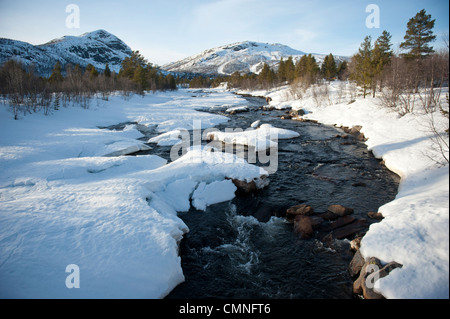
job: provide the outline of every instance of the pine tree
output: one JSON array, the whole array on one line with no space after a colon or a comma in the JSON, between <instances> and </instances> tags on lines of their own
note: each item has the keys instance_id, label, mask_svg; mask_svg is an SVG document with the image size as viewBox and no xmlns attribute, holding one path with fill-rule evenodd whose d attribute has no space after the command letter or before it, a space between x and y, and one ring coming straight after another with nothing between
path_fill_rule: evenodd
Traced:
<instances>
[{"instance_id":1,"label":"pine tree","mask_svg":"<svg viewBox=\"0 0 450 319\"><path fill-rule=\"evenodd\" d=\"M281 58L278 69L277 75L279 83L284 83L286 80L286 65L285 61Z\"/></svg>"},{"instance_id":2,"label":"pine tree","mask_svg":"<svg viewBox=\"0 0 450 319\"><path fill-rule=\"evenodd\" d=\"M377 38L373 51L374 73L375 77L379 77L384 69L390 62L393 55L391 40L391 34L385 30L384 30L381 36ZM375 98L375 87L373 91L373 95ZM376 83L373 84L376 86Z\"/></svg>"},{"instance_id":3,"label":"pine tree","mask_svg":"<svg viewBox=\"0 0 450 319\"><path fill-rule=\"evenodd\" d=\"M425 9L423 9L417 13L415 17L411 18L407 24L407 30L403 40L406 40L399 45L401 49L409 50L407 53L403 54L404 58L413 59L421 58L430 54L434 52L433 48L429 44L437 39L435 35L433 35L433 30L435 23L435 19L431 20L431 15L427 15Z\"/></svg>"},{"instance_id":4,"label":"pine tree","mask_svg":"<svg viewBox=\"0 0 450 319\"><path fill-rule=\"evenodd\" d=\"M337 73L337 69L335 60L332 54L330 52L330 54L326 56L322 65L322 67L321 72L325 79L329 81L336 77Z\"/></svg>"},{"instance_id":5,"label":"pine tree","mask_svg":"<svg viewBox=\"0 0 450 319\"><path fill-rule=\"evenodd\" d=\"M294 64L292 56L289 56L285 63L285 71L286 81L290 82L291 84L295 77L295 64Z\"/></svg>"},{"instance_id":6,"label":"pine tree","mask_svg":"<svg viewBox=\"0 0 450 319\"><path fill-rule=\"evenodd\" d=\"M273 86L275 79L276 75L274 71L269 67L267 63L264 63L263 69L261 71L258 77L258 80L260 84L264 87L269 87Z\"/></svg>"},{"instance_id":7,"label":"pine tree","mask_svg":"<svg viewBox=\"0 0 450 319\"><path fill-rule=\"evenodd\" d=\"M297 63L296 62L295 68L296 78L302 79L304 81L309 84L315 83L317 75L320 71L320 69L314 57L310 54L307 55L303 55Z\"/></svg>"},{"instance_id":8,"label":"pine tree","mask_svg":"<svg viewBox=\"0 0 450 319\"><path fill-rule=\"evenodd\" d=\"M111 75L111 71L109 67L109 64L106 64L104 72L104 74L106 77L110 77Z\"/></svg>"},{"instance_id":9,"label":"pine tree","mask_svg":"<svg viewBox=\"0 0 450 319\"><path fill-rule=\"evenodd\" d=\"M371 36L366 36L363 43L361 45L357 54L352 57L352 72L350 76L352 80L356 81L357 84L363 87L363 95L365 99L367 93L367 89L373 88L373 84L375 73L375 68L373 60L373 50L371 40Z\"/></svg>"},{"instance_id":10,"label":"pine tree","mask_svg":"<svg viewBox=\"0 0 450 319\"><path fill-rule=\"evenodd\" d=\"M341 80L342 80L346 77L346 73L348 66L348 65L347 61L341 61L338 66L337 69L337 77Z\"/></svg>"}]
</instances>

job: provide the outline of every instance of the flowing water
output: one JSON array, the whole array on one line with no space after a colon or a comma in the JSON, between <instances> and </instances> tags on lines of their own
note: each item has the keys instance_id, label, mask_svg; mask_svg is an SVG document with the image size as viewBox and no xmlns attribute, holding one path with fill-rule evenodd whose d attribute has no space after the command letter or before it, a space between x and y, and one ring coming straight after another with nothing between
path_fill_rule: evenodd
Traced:
<instances>
[{"instance_id":1,"label":"flowing water","mask_svg":"<svg viewBox=\"0 0 450 319\"><path fill-rule=\"evenodd\" d=\"M369 152L364 144L351 135L345 140L336 136L345 134L337 128L314 123L280 119L285 110L264 111L261 107L266 104L264 99L247 97L251 111L229 116L231 121L216 127L223 132L226 127L246 129L256 120L278 127L296 131L301 135L297 138L278 141L278 170L269 176L270 184L255 194L238 196L231 201L210 206L204 211L198 211L193 208L188 212L179 214L190 229L180 244L180 252L185 281L173 290L166 298L277 298L281 299L296 298L352 298L352 280L347 271L352 257L348 240L338 240L325 244L316 239L302 240L294 233L292 224L287 223L282 216L288 207L303 203L311 205L316 212L325 212L328 205L339 204L354 208L354 217L367 218L368 211L377 211L380 206L394 199L397 192L399 178L388 170ZM155 147L151 152L167 158L170 148Z\"/></svg>"}]
</instances>

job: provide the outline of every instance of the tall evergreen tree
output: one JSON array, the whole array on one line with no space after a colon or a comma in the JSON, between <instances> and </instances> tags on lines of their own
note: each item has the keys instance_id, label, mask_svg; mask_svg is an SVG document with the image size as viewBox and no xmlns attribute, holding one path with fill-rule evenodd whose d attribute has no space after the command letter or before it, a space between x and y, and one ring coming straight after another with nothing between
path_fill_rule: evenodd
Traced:
<instances>
[{"instance_id":1,"label":"tall evergreen tree","mask_svg":"<svg viewBox=\"0 0 450 319\"><path fill-rule=\"evenodd\" d=\"M311 84L315 82L318 73L319 73L320 69L314 57L310 54L306 55L303 55L300 59L296 64L295 68L296 72L296 77L302 79L308 83Z\"/></svg>"},{"instance_id":2,"label":"tall evergreen tree","mask_svg":"<svg viewBox=\"0 0 450 319\"><path fill-rule=\"evenodd\" d=\"M373 53L374 73L375 77L379 77L384 69L390 62L393 55L391 39L392 37L390 33L384 30L381 36L377 38L374 46ZM373 95L375 96L375 89L374 87Z\"/></svg>"},{"instance_id":3,"label":"tall evergreen tree","mask_svg":"<svg viewBox=\"0 0 450 319\"><path fill-rule=\"evenodd\" d=\"M263 69L261 71L258 77L258 80L261 85L267 88L273 86L273 83L274 85L276 75L274 71L269 67L267 63L264 63Z\"/></svg>"},{"instance_id":4,"label":"tall evergreen tree","mask_svg":"<svg viewBox=\"0 0 450 319\"><path fill-rule=\"evenodd\" d=\"M423 57L428 55L434 52L433 48L429 44L437 39L433 33L433 29L435 24L435 19L431 20L431 15L426 14L425 8L421 10L421 11L417 13L415 17L411 18L407 24L407 30L404 39L405 41L400 44L400 48L409 51L402 56L409 59L415 59Z\"/></svg>"},{"instance_id":5,"label":"tall evergreen tree","mask_svg":"<svg viewBox=\"0 0 450 319\"><path fill-rule=\"evenodd\" d=\"M105 67L104 74L106 77L110 77L111 75L111 71L109 67L109 66L108 62Z\"/></svg>"},{"instance_id":6,"label":"tall evergreen tree","mask_svg":"<svg viewBox=\"0 0 450 319\"><path fill-rule=\"evenodd\" d=\"M344 61L339 62L339 64L337 68L337 76L340 80L344 80L347 75L347 71L348 65L347 61L344 60Z\"/></svg>"},{"instance_id":7,"label":"tall evergreen tree","mask_svg":"<svg viewBox=\"0 0 450 319\"><path fill-rule=\"evenodd\" d=\"M278 80L280 83L284 83L286 80L286 65L285 61L281 58L278 69L277 74Z\"/></svg>"},{"instance_id":8,"label":"tall evergreen tree","mask_svg":"<svg viewBox=\"0 0 450 319\"><path fill-rule=\"evenodd\" d=\"M373 84L375 73L375 68L373 60L373 54L372 41L371 36L366 36L357 53L352 58L352 72L350 76L352 80L357 81L355 82L363 88L363 95L365 99L367 92L368 89L373 88Z\"/></svg>"},{"instance_id":9,"label":"tall evergreen tree","mask_svg":"<svg viewBox=\"0 0 450 319\"><path fill-rule=\"evenodd\" d=\"M337 68L335 60L332 54L330 52L330 54L326 56L322 65L321 72L325 79L328 80L332 80L337 74Z\"/></svg>"},{"instance_id":10,"label":"tall evergreen tree","mask_svg":"<svg viewBox=\"0 0 450 319\"><path fill-rule=\"evenodd\" d=\"M286 82L287 80L290 84L294 79L295 77L295 64L294 64L292 56L289 56L285 63L285 72Z\"/></svg>"}]
</instances>

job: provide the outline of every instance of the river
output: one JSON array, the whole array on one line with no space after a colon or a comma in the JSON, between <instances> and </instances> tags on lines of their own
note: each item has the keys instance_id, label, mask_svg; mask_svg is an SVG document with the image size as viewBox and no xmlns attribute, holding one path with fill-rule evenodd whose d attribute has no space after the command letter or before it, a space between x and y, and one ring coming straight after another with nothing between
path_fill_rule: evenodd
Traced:
<instances>
[{"instance_id":1,"label":"river","mask_svg":"<svg viewBox=\"0 0 450 319\"><path fill-rule=\"evenodd\" d=\"M317 123L280 119L286 110L267 111L262 108L266 103L264 99L253 97L246 97L250 111L227 116L231 120L216 128L222 131L227 127L247 129L255 120L298 132L301 137L278 141L278 167L276 172L270 175L270 185L255 194L241 194L231 201L209 206L204 212L192 208L187 213L178 213L190 229L180 244L180 253L185 282L176 287L167 297L168 299L207 298L309 299L334 298L343 299L354 298L352 291L353 282L348 273L348 266L352 257L348 240L338 240L325 244L317 239L303 240L293 231L293 225L281 217L287 208L302 203L311 205L316 212L325 212L330 204L339 204L354 209L356 218L367 218L369 223L375 222L366 216L369 211L377 211L380 206L394 199L398 188L399 178L380 163L367 149L366 145L350 135L345 140L336 136L346 135L338 128ZM155 147L151 152L168 159L169 147ZM223 110L216 108L213 112L223 114ZM199 91L197 95L210 94L206 91Z\"/></svg>"}]
</instances>

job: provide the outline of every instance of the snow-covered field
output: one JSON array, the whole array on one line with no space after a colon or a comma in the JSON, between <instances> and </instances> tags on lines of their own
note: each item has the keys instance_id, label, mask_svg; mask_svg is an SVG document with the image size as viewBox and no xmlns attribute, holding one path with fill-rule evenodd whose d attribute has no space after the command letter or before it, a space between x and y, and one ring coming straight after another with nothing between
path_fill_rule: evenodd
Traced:
<instances>
[{"instance_id":1,"label":"snow-covered field","mask_svg":"<svg viewBox=\"0 0 450 319\"><path fill-rule=\"evenodd\" d=\"M301 99L293 97L293 91L287 87L268 91L252 92L252 94L273 97L270 105L279 108L291 107L295 109L304 109L307 113L303 118L316 120L325 124L350 127L361 125L369 149L379 158L383 158L387 167L401 177L401 183L395 200L378 208L385 218L379 223L373 224L361 242L361 252L365 258L376 257L386 263L393 261L400 263L404 266L393 270L387 277L381 278L375 286L375 290L380 291L386 298L449 298L449 165L438 165L437 162L445 162L432 139L433 135L430 129L430 114L426 114L418 105L414 111L401 117L395 110L382 107L379 99L349 96L344 83L332 82L323 92L329 93L312 95L312 90L304 92ZM449 121L438 112L432 114L436 125L442 129ZM442 102L446 103L447 87L442 94ZM357 100L349 104L352 99ZM446 153L448 159L448 149Z\"/></svg>"},{"instance_id":2,"label":"snow-covered field","mask_svg":"<svg viewBox=\"0 0 450 319\"><path fill-rule=\"evenodd\" d=\"M195 111L196 109L226 106L230 108L244 106L245 100L223 90L213 90L208 94L186 90L137 96L126 100L117 96L107 102L93 103L88 111L77 107L64 107L50 115L29 114L16 121L5 104L0 106L0 298L162 298L184 279L177 244L188 230L177 214L193 205L198 209L233 198L236 188L228 177L250 181L268 173L232 155L195 148L171 163L155 155L117 156L149 147L137 138L143 137L138 129L154 128L159 137L151 141L163 145L178 145L178 133L201 123L203 129L228 121L226 117ZM329 88L331 98L320 103L307 93L302 99L295 99L288 88L253 94L272 96L272 106L302 108L308 112L304 117L317 120L323 123L350 126L361 125L369 147L377 157L383 158L387 167L402 177L397 199L379 208L385 217L380 223L372 225L362 242L361 251L366 258L374 256L385 262L395 261L404 265L378 281L378 291L388 298L449 298L449 166L440 167L434 162L442 157L431 142L427 116L420 111L400 117L397 113L380 106L377 99L357 97L355 103L336 103L340 84L333 82ZM76 283L76 272L66 267L73 264L78 265L80 288L67 288ZM98 128L128 122L122 132ZM437 120L446 120L435 114ZM221 141L231 137L223 135Z\"/></svg>"},{"instance_id":3,"label":"snow-covered field","mask_svg":"<svg viewBox=\"0 0 450 319\"><path fill-rule=\"evenodd\" d=\"M265 171L231 155L194 147L185 155L170 163L155 155L117 156L149 147L136 138L143 137L138 128L155 128L156 132L192 129L193 123L200 123L203 129L228 121L226 117L195 111L194 109L219 105L239 106L246 101L231 93L217 92L194 98L188 89L175 92L149 94L144 97L134 96L126 100L118 96L96 104L95 99L88 110L77 107L64 107L50 115L29 114L15 121L6 104L0 107L0 298L162 298L184 280L177 244L189 229L177 215L177 211L188 211L191 201L198 209L233 198L236 187L228 178L250 181L264 175ZM125 122L129 122L122 131L98 128Z\"/></svg>"}]
</instances>

